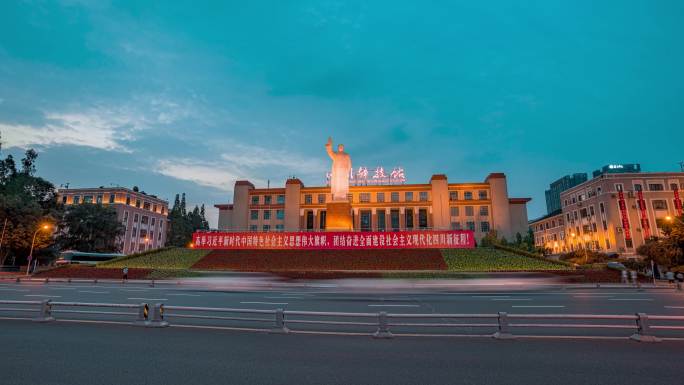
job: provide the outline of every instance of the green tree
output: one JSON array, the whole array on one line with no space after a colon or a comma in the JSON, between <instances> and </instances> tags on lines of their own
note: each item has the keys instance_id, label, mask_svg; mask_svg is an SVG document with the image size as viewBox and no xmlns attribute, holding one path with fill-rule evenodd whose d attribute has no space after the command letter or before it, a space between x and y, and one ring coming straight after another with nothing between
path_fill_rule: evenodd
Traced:
<instances>
[{"instance_id":1,"label":"green tree","mask_svg":"<svg viewBox=\"0 0 684 385\"><path fill-rule=\"evenodd\" d=\"M673 237L665 237L660 239L652 238L638 248L637 249L637 253L643 256L648 260L653 260L656 264L670 267L684 263L682 259L684 255L681 247Z\"/></svg>"},{"instance_id":2,"label":"green tree","mask_svg":"<svg viewBox=\"0 0 684 385\"><path fill-rule=\"evenodd\" d=\"M185 247L191 242L193 233L198 230L206 230L210 228L205 217L205 213L204 204L200 207L196 206L189 212L186 208L186 198L184 193L180 195L176 194L173 205L170 211L168 217L170 224L168 228L167 239L168 244L180 247Z\"/></svg>"},{"instance_id":3,"label":"green tree","mask_svg":"<svg viewBox=\"0 0 684 385\"><path fill-rule=\"evenodd\" d=\"M100 204L82 204L70 206L66 209L63 217L59 225L59 235L57 238L57 243L61 249L72 249L84 252L94 252L107 253L120 251L118 238L124 234L123 225L118 221L116 211L111 207Z\"/></svg>"}]
</instances>

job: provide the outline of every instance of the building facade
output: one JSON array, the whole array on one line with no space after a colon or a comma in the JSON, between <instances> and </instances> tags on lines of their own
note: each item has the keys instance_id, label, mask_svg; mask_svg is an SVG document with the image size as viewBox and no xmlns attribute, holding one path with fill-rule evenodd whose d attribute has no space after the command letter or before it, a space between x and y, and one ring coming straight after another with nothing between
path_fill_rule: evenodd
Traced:
<instances>
[{"instance_id":1,"label":"building facade","mask_svg":"<svg viewBox=\"0 0 684 385\"><path fill-rule=\"evenodd\" d=\"M129 254L164 247L166 240L166 233L168 225L168 202L148 194L121 187L109 188L94 188L64 189L58 190L58 201L67 206L81 204L100 204L113 207L116 211L117 217L124 227L125 233L118 241L120 253Z\"/></svg>"},{"instance_id":2,"label":"building facade","mask_svg":"<svg viewBox=\"0 0 684 385\"><path fill-rule=\"evenodd\" d=\"M588 177L586 173L576 173L572 175L567 175L557 180L550 184L549 189L545 191L546 204L547 208L547 215L555 212L561 210L560 193L568 189L587 181Z\"/></svg>"},{"instance_id":3,"label":"building facade","mask_svg":"<svg viewBox=\"0 0 684 385\"><path fill-rule=\"evenodd\" d=\"M429 182L424 184L376 185L368 186L349 186L349 198L352 208L353 231L384 231L434 229L452 229L473 230L477 240L491 230L497 230L499 235L511 240L517 232L524 234L527 230L527 203L531 198L509 198L506 177L503 173L492 173L481 183L449 183L445 174L433 175ZM257 188L247 180L235 182L233 204L215 204L219 211L219 231L326 231L326 205L331 199L330 188L325 186L307 187L298 179L289 179L283 188Z\"/></svg>"},{"instance_id":4,"label":"building facade","mask_svg":"<svg viewBox=\"0 0 684 385\"><path fill-rule=\"evenodd\" d=\"M536 246L550 248L555 254L584 248L628 255L636 255L636 249L652 236L662 236L661 229L657 226L664 217L682 215L682 200L681 191L684 186L684 173L680 172L642 173L604 173L595 178L576 186L561 193L562 210L529 223L534 232Z\"/></svg>"}]
</instances>

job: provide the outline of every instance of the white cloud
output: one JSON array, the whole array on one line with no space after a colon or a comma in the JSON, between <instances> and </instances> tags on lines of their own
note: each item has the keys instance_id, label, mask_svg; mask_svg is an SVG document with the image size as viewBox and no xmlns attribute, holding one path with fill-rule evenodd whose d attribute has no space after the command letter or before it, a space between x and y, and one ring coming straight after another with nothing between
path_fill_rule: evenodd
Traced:
<instances>
[{"instance_id":1,"label":"white cloud","mask_svg":"<svg viewBox=\"0 0 684 385\"><path fill-rule=\"evenodd\" d=\"M246 177L238 172L235 168L228 164L219 164L184 158L179 159L170 159L158 160L156 170L159 173L176 179L190 181L199 185L213 188L223 191L232 191L234 182L239 179L245 179ZM263 183L262 179L252 179L252 183Z\"/></svg>"},{"instance_id":2,"label":"white cloud","mask_svg":"<svg viewBox=\"0 0 684 385\"><path fill-rule=\"evenodd\" d=\"M306 174L323 173L326 168L322 158L309 158L293 152L277 149L269 149L262 147L240 144L236 144L231 146L228 152L221 154L221 159L237 167L254 169L266 167L277 167L292 172L296 172Z\"/></svg>"}]
</instances>

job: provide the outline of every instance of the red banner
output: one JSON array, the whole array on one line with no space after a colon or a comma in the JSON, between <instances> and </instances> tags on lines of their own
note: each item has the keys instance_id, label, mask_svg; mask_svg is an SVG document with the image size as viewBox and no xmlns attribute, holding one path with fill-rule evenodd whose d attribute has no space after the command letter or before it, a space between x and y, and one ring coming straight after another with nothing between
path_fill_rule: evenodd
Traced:
<instances>
[{"instance_id":1,"label":"red banner","mask_svg":"<svg viewBox=\"0 0 684 385\"><path fill-rule=\"evenodd\" d=\"M674 198L675 207L677 211L677 215L680 216L682 215L682 202L680 196L678 187L675 184L674 191Z\"/></svg>"},{"instance_id":2,"label":"red banner","mask_svg":"<svg viewBox=\"0 0 684 385\"><path fill-rule=\"evenodd\" d=\"M644 200L642 191L638 189L637 193L638 201L638 205L640 210L641 222L641 226L644 232L644 239L650 239L650 225L648 219L645 200Z\"/></svg>"},{"instance_id":3,"label":"red banner","mask_svg":"<svg viewBox=\"0 0 684 385\"><path fill-rule=\"evenodd\" d=\"M469 231L452 230L454 231L411 231L389 232L265 232L261 233L251 232L197 232L193 234L193 244L195 248L204 249L322 249L332 250L353 249L394 249L417 248L471 248L475 247L474 233Z\"/></svg>"},{"instance_id":4,"label":"red banner","mask_svg":"<svg viewBox=\"0 0 684 385\"><path fill-rule=\"evenodd\" d=\"M631 234L628 216L626 204L623 191L618 191L618 199L619 207L621 214L621 218L624 232L626 240L631 240Z\"/></svg>"}]
</instances>

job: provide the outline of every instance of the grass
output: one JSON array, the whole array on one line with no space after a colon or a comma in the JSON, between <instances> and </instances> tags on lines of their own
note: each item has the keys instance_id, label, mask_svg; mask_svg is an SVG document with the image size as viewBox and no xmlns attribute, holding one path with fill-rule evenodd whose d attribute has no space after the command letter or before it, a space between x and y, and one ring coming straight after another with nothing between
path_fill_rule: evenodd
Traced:
<instances>
[{"instance_id":1,"label":"grass","mask_svg":"<svg viewBox=\"0 0 684 385\"><path fill-rule=\"evenodd\" d=\"M474 249L449 249L441 250L449 271L476 272L511 271L538 271L561 270L570 270L571 268L565 264L560 263L553 261L539 259L520 255L499 249L478 247Z\"/></svg>"},{"instance_id":2,"label":"grass","mask_svg":"<svg viewBox=\"0 0 684 385\"><path fill-rule=\"evenodd\" d=\"M151 271L147 278L150 279L161 279L186 278L199 277L204 275L202 273L189 270L181 269L159 269Z\"/></svg>"},{"instance_id":3,"label":"grass","mask_svg":"<svg viewBox=\"0 0 684 385\"><path fill-rule=\"evenodd\" d=\"M98 267L113 268L121 268L125 266L132 268L146 268L155 269L186 270L210 252L210 250L206 250L190 249L173 247L160 250L122 257L113 260L98 264Z\"/></svg>"}]
</instances>

